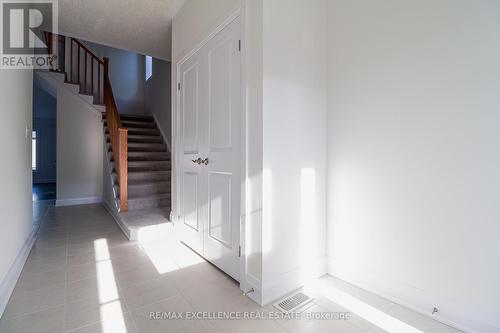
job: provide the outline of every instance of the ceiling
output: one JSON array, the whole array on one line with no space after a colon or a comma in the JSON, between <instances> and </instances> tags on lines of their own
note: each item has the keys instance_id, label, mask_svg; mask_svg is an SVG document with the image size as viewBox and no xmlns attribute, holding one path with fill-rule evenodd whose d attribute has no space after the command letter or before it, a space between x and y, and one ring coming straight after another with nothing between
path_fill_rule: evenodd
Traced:
<instances>
[{"instance_id":1,"label":"ceiling","mask_svg":"<svg viewBox=\"0 0 500 333\"><path fill-rule=\"evenodd\" d=\"M150 56L165 60L171 60L171 39L172 17L182 5L185 0L63 0L59 0L59 33L70 36Z\"/></svg>"}]
</instances>

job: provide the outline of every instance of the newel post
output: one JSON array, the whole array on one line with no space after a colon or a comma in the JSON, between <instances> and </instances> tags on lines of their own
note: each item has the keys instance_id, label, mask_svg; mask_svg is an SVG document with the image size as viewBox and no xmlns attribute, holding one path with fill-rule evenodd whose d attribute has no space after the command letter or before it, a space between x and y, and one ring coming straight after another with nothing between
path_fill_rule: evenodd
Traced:
<instances>
[{"instance_id":1,"label":"newel post","mask_svg":"<svg viewBox=\"0 0 500 333\"><path fill-rule=\"evenodd\" d=\"M106 101L107 96L107 92L108 86L107 88L106 80L110 78L108 77L109 69L109 58L105 57L103 57L103 87L104 93L103 91L104 101Z\"/></svg>"}]
</instances>

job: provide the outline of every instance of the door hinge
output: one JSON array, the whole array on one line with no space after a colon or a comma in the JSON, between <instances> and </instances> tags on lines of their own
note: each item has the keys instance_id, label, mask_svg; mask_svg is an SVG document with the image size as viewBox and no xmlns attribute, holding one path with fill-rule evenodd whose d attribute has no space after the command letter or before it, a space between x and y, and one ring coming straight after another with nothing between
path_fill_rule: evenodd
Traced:
<instances>
[{"instance_id":1,"label":"door hinge","mask_svg":"<svg viewBox=\"0 0 500 333\"><path fill-rule=\"evenodd\" d=\"M178 86L178 91L182 90L181 89L181 85L179 81Z\"/></svg>"},{"instance_id":2,"label":"door hinge","mask_svg":"<svg viewBox=\"0 0 500 333\"><path fill-rule=\"evenodd\" d=\"M241 53L241 40L238 40L238 49Z\"/></svg>"},{"instance_id":3,"label":"door hinge","mask_svg":"<svg viewBox=\"0 0 500 333\"><path fill-rule=\"evenodd\" d=\"M241 254L242 249L241 251L241 246L239 246L238 258L239 257L241 257L242 252Z\"/></svg>"}]
</instances>

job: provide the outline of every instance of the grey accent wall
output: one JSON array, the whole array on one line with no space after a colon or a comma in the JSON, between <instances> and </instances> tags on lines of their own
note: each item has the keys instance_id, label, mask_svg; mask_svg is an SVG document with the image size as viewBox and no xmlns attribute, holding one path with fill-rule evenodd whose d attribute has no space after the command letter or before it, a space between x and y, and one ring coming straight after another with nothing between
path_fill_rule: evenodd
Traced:
<instances>
[{"instance_id":1,"label":"grey accent wall","mask_svg":"<svg viewBox=\"0 0 500 333\"><path fill-rule=\"evenodd\" d=\"M109 57L109 74L114 96L119 112L123 114L144 114L144 100L145 78L145 56L124 50L84 41L84 44L92 50L99 58Z\"/></svg>"}]
</instances>

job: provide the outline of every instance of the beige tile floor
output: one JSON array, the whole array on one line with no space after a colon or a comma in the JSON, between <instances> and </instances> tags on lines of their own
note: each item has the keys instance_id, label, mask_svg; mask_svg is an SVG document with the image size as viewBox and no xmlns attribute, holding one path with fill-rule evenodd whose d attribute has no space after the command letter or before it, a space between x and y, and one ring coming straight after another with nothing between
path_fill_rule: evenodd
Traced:
<instances>
[{"instance_id":1,"label":"beige tile floor","mask_svg":"<svg viewBox=\"0 0 500 333\"><path fill-rule=\"evenodd\" d=\"M58 208L46 205L37 215L41 222L37 241L27 261L0 323L0 333L43 332L94 332L99 333L142 332L334 332L385 332L353 312L349 320L288 320L284 319L266 320L156 320L150 319L151 312L185 311L261 311L267 313L275 311L272 306L261 308L242 294L236 282L229 278L176 241L174 237L155 241L141 243L128 241L101 204ZM415 328L415 332L459 332L451 328L334 278L324 277L320 282L350 295ZM316 301L303 313L320 312L347 312L329 296L323 295L320 288L310 290Z\"/></svg>"}]
</instances>

